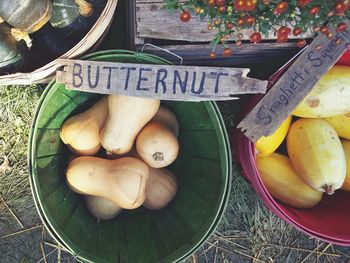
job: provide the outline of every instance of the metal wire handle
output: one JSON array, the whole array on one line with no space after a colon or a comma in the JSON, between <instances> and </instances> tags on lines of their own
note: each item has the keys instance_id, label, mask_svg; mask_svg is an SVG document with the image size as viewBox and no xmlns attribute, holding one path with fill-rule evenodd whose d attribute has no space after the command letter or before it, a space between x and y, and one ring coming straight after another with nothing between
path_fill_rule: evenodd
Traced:
<instances>
[{"instance_id":1,"label":"metal wire handle","mask_svg":"<svg viewBox=\"0 0 350 263\"><path fill-rule=\"evenodd\" d=\"M149 46L163 51L180 59L180 61L179 65L182 65L183 63L183 58L180 56L172 52L167 49L163 48L160 47L149 43L145 43L142 48L141 51L141 53L144 53L144 50L146 46Z\"/></svg>"}]
</instances>

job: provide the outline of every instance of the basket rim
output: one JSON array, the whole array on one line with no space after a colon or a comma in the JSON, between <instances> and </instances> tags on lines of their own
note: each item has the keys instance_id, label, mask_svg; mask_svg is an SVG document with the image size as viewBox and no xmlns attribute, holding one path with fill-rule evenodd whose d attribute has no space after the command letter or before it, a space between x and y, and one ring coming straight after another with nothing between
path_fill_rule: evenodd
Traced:
<instances>
[{"instance_id":1,"label":"basket rim","mask_svg":"<svg viewBox=\"0 0 350 263\"><path fill-rule=\"evenodd\" d=\"M113 20L117 6L119 0L107 0L106 6L104 8L101 14L95 23L81 40L77 43L69 50L58 58L54 60L31 72L27 73L20 72L12 74L0 76L0 85L29 85L34 84L47 83L51 81L58 66L57 59L70 58L75 58L87 52L99 42L103 37L108 28L111 24Z\"/></svg>"}]
</instances>

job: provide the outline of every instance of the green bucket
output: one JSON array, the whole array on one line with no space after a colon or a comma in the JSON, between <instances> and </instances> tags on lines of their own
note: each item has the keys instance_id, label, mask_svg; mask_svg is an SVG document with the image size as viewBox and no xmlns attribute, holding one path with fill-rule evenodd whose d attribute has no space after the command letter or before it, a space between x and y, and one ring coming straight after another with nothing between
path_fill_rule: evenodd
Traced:
<instances>
[{"instance_id":1,"label":"green bucket","mask_svg":"<svg viewBox=\"0 0 350 263\"><path fill-rule=\"evenodd\" d=\"M135 210L125 211L114 219L109 221L99 221L89 214L81 196L74 193L66 186L65 173L70 153L60 139L59 130L65 119L85 109L100 98L99 95L66 90L63 85L51 81L41 98L34 119L29 142L29 156L30 178L34 200L43 222L55 239L81 262L143 262L179 262L192 254L200 247L216 228L225 209L230 190L231 158L229 143L224 124L216 104L212 102L179 102L161 101L176 114L180 124L180 153L175 163L169 167L177 177L179 182L179 190L173 201L165 208L159 211L151 211L142 207ZM147 54L115 50L95 53L83 58L88 60L139 63L170 64L163 59Z\"/></svg>"}]
</instances>

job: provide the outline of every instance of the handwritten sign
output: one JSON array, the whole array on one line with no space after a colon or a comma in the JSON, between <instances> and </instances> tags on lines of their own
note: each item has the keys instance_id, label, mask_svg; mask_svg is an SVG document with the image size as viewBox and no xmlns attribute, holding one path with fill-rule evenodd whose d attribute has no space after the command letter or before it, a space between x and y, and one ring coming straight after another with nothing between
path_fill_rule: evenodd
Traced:
<instances>
[{"instance_id":1,"label":"handwritten sign","mask_svg":"<svg viewBox=\"0 0 350 263\"><path fill-rule=\"evenodd\" d=\"M59 62L63 69L58 71L56 77L57 82L65 84L67 89L96 93L107 94L119 94L131 96L157 98L164 100L200 101L209 100L227 100L238 99L233 95L252 93L266 93L267 81L263 81L246 77L250 69L242 68L223 68L164 65L133 64L62 59Z\"/></svg>"},{"instance_id":2,"label":"handwritten sign","mask_svg":"<svg viewBox=\"0 0 350 263\"><path fill-rule=\"evenodd\" d=\"M238 128L245 133L245 135L253 141L257 140L262 136L266 136L271 135L306 96L318 81L336 62L346 49L350 42L350 31L346 30L342 32L335 32L334 27L331 31L335 36L331 41L323 34L319 34L293 64L276 83L248 115L239 123ZM350 28L350 23L347 22L348 28Z\"/></svg>"}]
</instances>

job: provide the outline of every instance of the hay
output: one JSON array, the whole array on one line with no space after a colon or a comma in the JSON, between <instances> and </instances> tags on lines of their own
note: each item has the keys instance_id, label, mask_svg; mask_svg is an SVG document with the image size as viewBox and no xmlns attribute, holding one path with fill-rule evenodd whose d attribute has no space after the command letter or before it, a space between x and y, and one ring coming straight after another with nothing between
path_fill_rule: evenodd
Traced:
<instances>
[{"instance_id":1,"label":"hay","mask_svg":"<svg viewBox=\"0 0 350 263\"><path fill-rule=\"evenodd\" d=\"M27 141L34 110L39 97L43 90L41 86L34 86L24 87L13 86L0 88L0 165L5 162L6 169L0 169L0 192L4 198L0 202L0 262L75 262L74 258L54 242L43 228L32 199L28 178L27 163ZM246 181L241 177L239 167L233 162L232 190L228 206L222 221L217 230L208 241L194 256L189 258L186 262L202 263L207 262L310 262L347 262L350 257L350 248L339 247L330 245L309 237L291 227L271 213L262 203ZM236 102L225 102L219 104L228 131L232 130L235 125L235 120L240 104Z\"/></svg>"}]
</instances>

